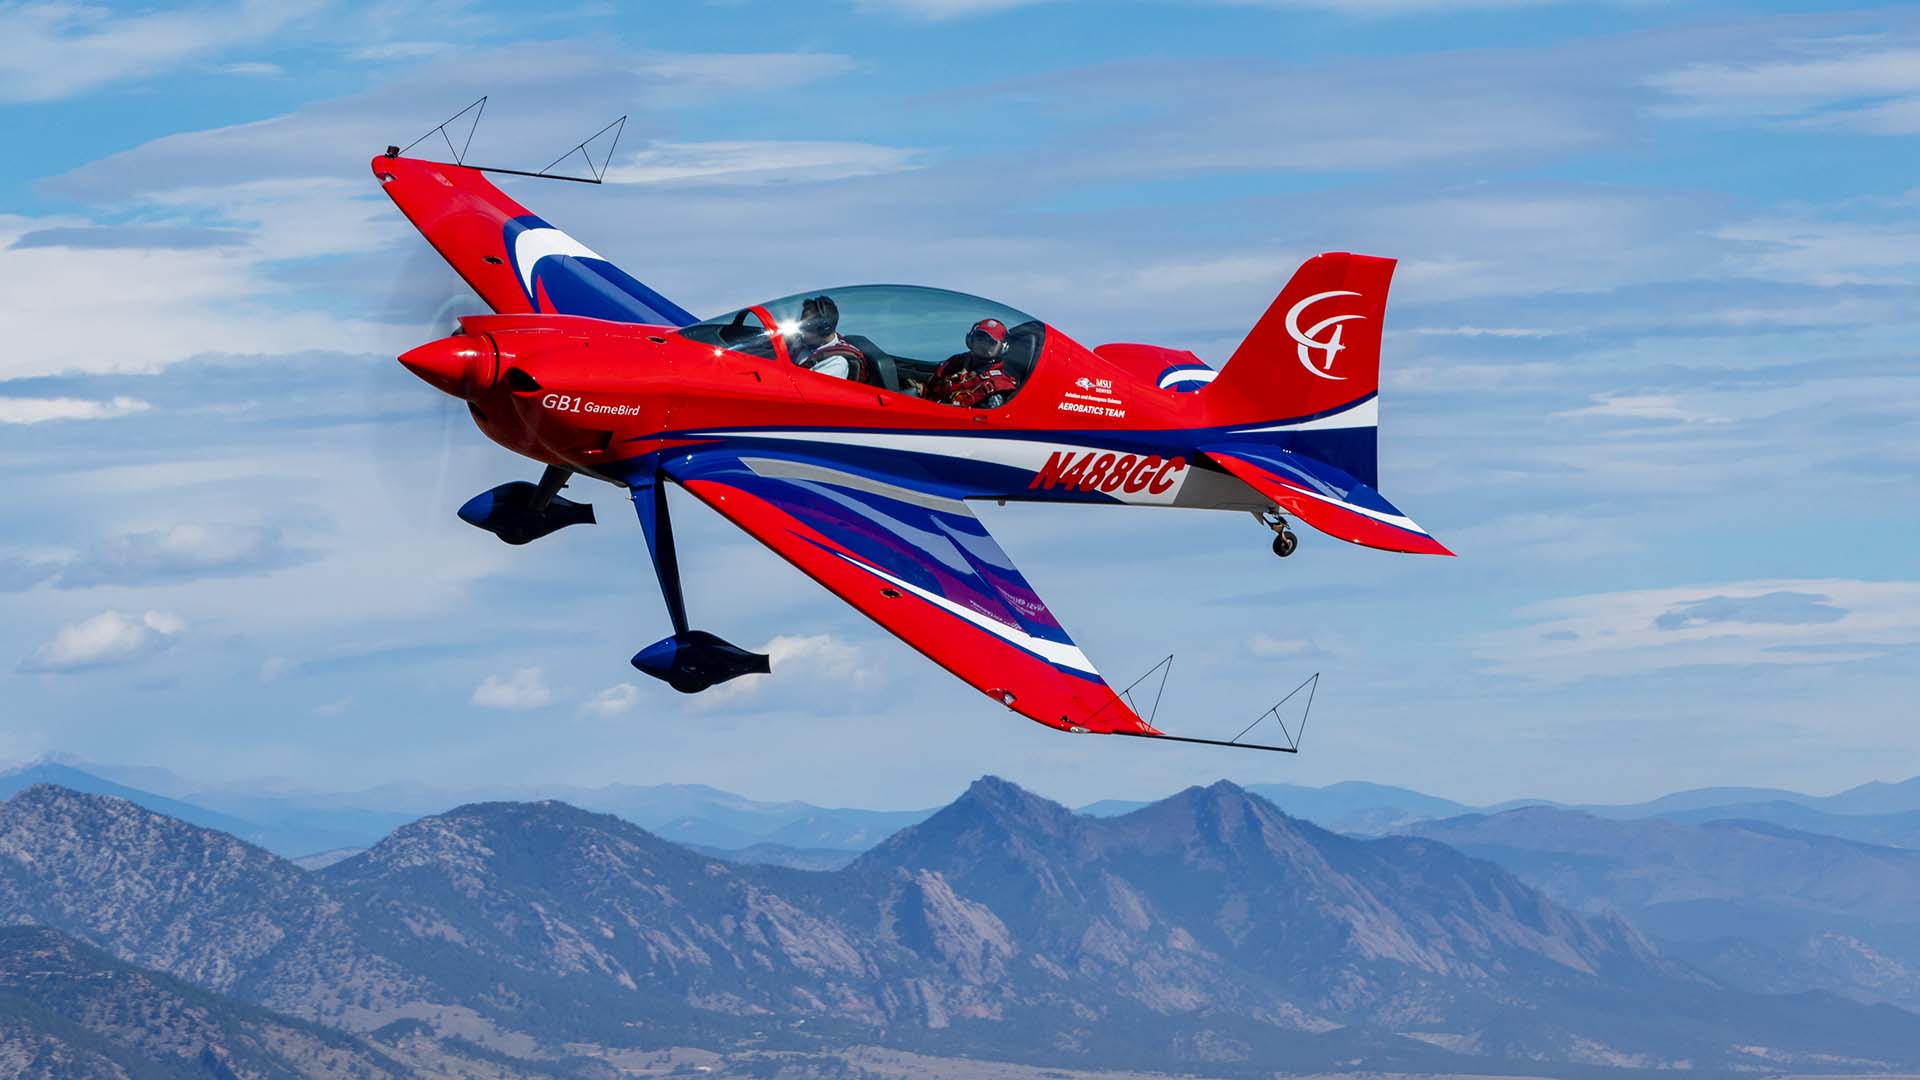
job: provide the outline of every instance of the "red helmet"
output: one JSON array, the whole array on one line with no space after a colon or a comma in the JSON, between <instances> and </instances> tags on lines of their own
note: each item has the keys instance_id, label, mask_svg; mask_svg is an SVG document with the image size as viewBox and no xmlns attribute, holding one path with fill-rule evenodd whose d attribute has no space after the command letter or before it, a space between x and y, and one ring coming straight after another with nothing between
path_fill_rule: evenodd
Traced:
<instances>
[{"instance_id":1,"label":"red helmet","mask_svg":"<svg viewBox=\"0 0 1920 1080\"><path fill-rule=\"evenodd\" d=\"M1004 323L997 319L985 318L974 323L968 332L966 342L969 352L977 358L986 359L997 357L1006 351L1008 342L1008 332Z\"/></svg>"}]
</instances>

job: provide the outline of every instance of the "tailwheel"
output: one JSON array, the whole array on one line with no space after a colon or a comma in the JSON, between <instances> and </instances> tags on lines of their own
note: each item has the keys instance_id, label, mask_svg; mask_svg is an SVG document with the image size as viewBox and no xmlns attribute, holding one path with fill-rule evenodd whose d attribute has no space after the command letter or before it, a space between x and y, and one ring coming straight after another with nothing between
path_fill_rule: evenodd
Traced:
<instances>
[{"instance_id":1,"label":"tailwheel","mask_svg":"<svg viewBox=\"0 0 1920 1080\"><path fill-rule=\"evenodd\" d=\"M1275 534L1271 549L1277 557L1286 558L1295 552L1298 542L1297 537L1290 528L1286 519L1276 507L1265 511L1254 511L1254 517Z\"/></svg>"}]
</instances>

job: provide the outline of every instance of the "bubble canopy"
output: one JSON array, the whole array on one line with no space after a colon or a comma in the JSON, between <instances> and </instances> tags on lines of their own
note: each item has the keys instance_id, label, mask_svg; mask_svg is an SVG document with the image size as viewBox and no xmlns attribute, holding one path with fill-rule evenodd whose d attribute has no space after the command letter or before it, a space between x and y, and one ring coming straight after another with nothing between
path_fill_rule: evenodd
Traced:
<instances>
[{"instance_id":1,"label":"bubble canopy","mask_svg":"<svg viewBox=\"0 0 1920 1080\"><path fill-rule=\"evenodd\" d=\"M901 390L908 381L923 379L949 357L965 351L967 331L979 320L993 318L1008 326L1016 357L1028 370L1039 355L1045 332L1044 324L1027 313L982 297L937 288L902 285L856 285L806 291L726 313L685 327L678 333L694 340L762 357L776 357L772 330L792 343L805 301L827 296L838 310L837 333L872 357L890 360L899 382L886 388Z\"/></svg>"}]
</instances>

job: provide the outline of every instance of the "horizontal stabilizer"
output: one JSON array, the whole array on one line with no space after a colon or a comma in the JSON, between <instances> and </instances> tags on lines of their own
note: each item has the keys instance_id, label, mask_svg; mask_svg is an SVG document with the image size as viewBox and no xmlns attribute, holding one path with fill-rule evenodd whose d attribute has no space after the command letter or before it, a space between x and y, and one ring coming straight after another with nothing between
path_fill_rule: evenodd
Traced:
<instances>
[{"instance_id":1,"label":"horizontal stabilizer","mask_svg":"<svg viewBox=\"0 0 1920 1080\"><path fill-rule=\"evenodd\" d=\"M1450 555L1454 554L1374 490L1338 468L1288 450L1254 445L1229 445L1202 449L1208 458L1274 502L1287 513L1338 539L1377 549L1420 554Z\"/></svg>"}]
</instances>

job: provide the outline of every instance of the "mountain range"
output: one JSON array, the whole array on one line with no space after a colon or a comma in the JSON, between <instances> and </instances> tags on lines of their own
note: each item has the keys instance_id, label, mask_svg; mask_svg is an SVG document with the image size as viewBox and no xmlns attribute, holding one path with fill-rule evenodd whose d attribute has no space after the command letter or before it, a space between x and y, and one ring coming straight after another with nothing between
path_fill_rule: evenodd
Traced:
<instances>
[{"instance_id":1,"label":"mountain range","mask_svg":"<svg viewBox=\"0 0 1920 1080\"><path fill-rule=\"evenodd\" d=\"M449 791L394 784L354 793L307 790L287 781L209 789L155 768L100 765L58 755L0 772L0 799L39 782L120 797L180 819L220 829L292 859L366 849L406 822L466 803L496 800L535 801L548 798L618 816L676 842L730 854L753 848L746 861L824 865L846 861L895 832L932 815L933 809L900 810L823 807L799 801L761 801L700 784L525 785L485 790ZM1479 807L1392 785L1350 781L1319 787L1285 784L1252 785L1251 790L1291 815L1344 834L1382 835L1426 821L1541 806L1624 820L1655 818L1680 821L1749 820L1872 844L1920 849L1920 777L1900 783L1868 783L1828 797L1767 788L1727 787L1693 789L1634 804L1564 804L1530 798ZM1111 816L1138 810L1148 802L1110 799L1078 807L1083 814Z\"/></svg>"},{"instance_id":2,"label":"mountain range","mask_svg":"<svg viewBox=\"0 0 1920 1080\"><path fill-rule=\"evenodd\" d=\"M1550 1068L1552 1076L1631 1069L1873 1071L1920 1068L1920 1024L1911 1013L1816 992L1777 997L1734 988L1661 951L1617 913L1575 910L1503 869L1426 836L1349 837L1291 818L1265 799L1223 782L1108 818L1080 814L992 777L831 872L723 863L616 818L556 802L471 804L406 824L365 852L313 872L230 836L106 796L35 785L0 806L0 917L41 926L249 1009L268 1009L360 1039L337 1052L394 1054L379 1040L406 1033L420 1055L463 1053L506 1069L591 1069L688 1044L723 1053L816 1053L864 1044L939 1056L1010 1059L1057 1067L1204 1068L1210 1076L1349 1067L1452 1074Z\"/></svg>"}]
</instances>

